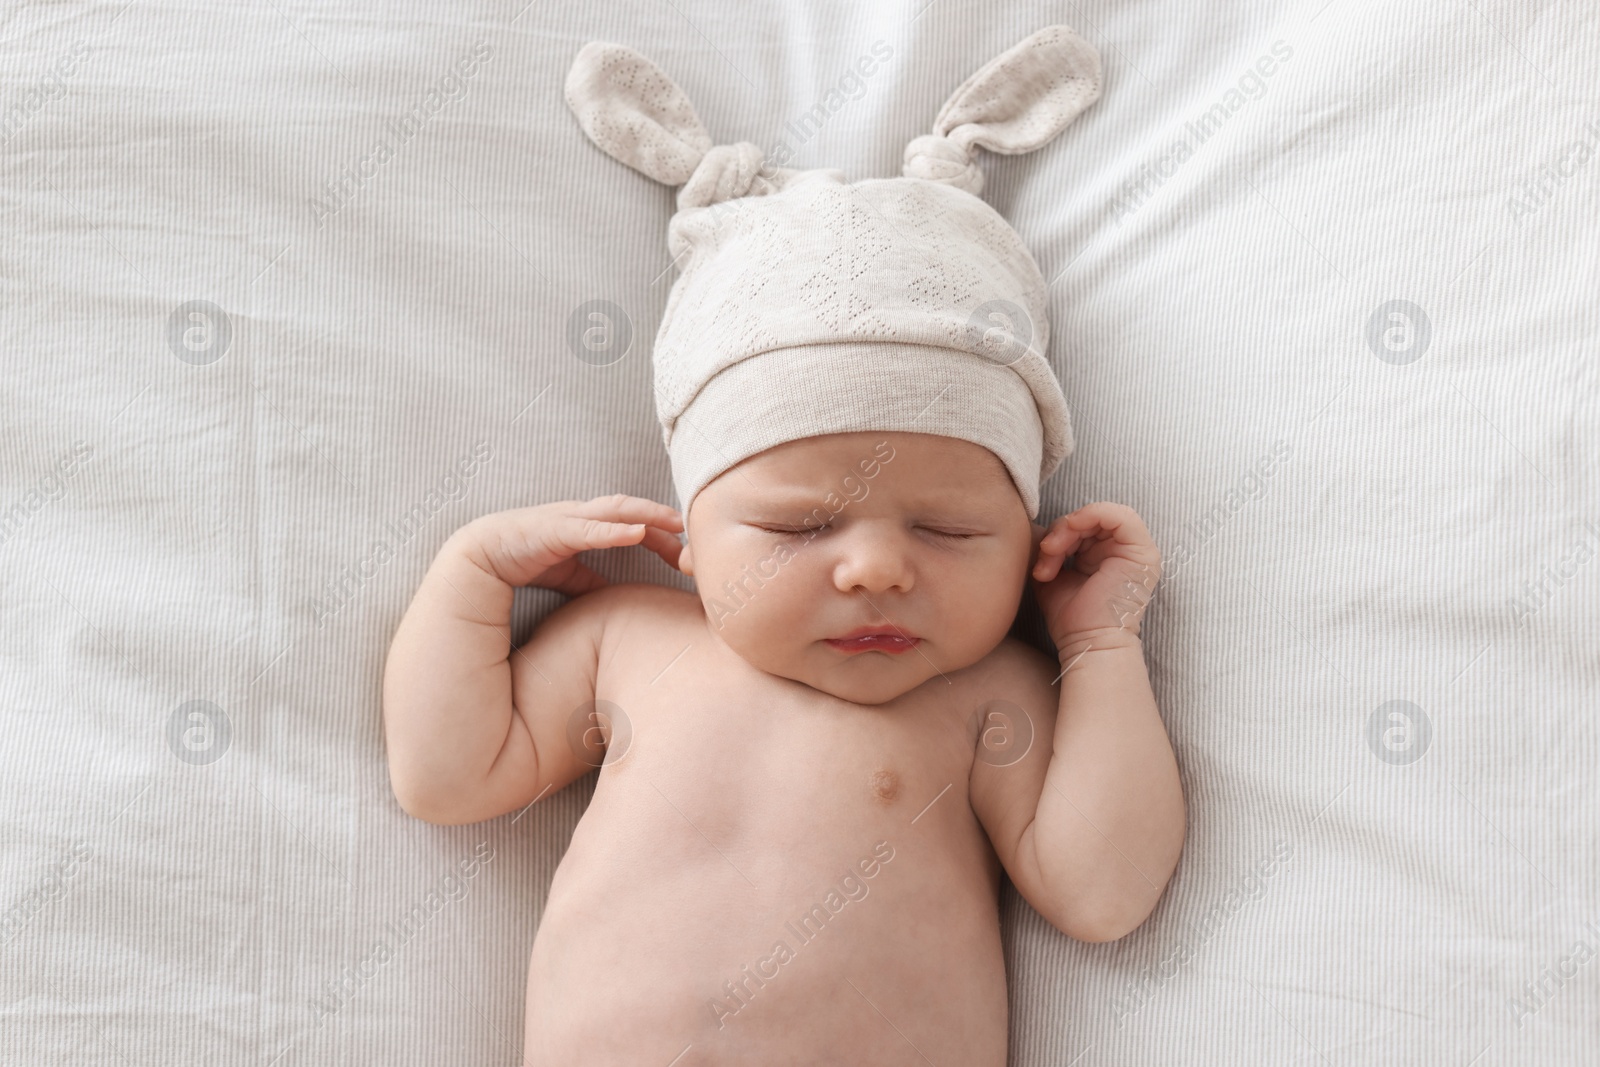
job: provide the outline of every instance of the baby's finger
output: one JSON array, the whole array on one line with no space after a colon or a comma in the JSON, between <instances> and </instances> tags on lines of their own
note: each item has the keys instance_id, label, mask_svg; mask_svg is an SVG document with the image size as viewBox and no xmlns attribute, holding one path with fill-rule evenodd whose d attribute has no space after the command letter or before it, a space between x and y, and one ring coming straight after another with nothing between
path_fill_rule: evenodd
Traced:
<instances>
[{"instance_id":1,"label":"baby's finger","mask_svg":"<svg viewBox=\"0 0 1600 1067\"><path fill-rule=\"evenodd\" d=\"M1035 547L1035 557L1030 572L1037 581L1049 581L1058 573L1064 561L1076 546L1078 536L1062 517L1055 520L1048 529L1034 523Z\"/></svg>"},{"instance_id":2,"label":"baby's finger","mask_svg":"<svg viewBox=\"0 0 1600 1067\"><path fill-rule=\"evenodd\" d=\"M581 512L606 510L578 501L558 502L485 515L458 530L451 538L452 546L481 568L514 588L558 582L568 578L569 570L557 570L579 553L640 543L650 525L643 521L623 522L586 516ZM614 509L626 512L640 511L671 512L662 505L641 501ZM670 536L672 518L662 515Z\"/></svg>"},{"instance_id":3,"label":"baby's finger","mask_svg":"<svg viewBox=\"0 0 1600 1067\"><path fill-rule=\"evenodd\" d=\"M1032 574L1038 580L1047 582L1053 579L1062 569L1066 560L1070 557L1068 553L1059 551L1041 551L1034 563Z\"/></svg>"},{"instance_id":4,"label":"baby's finger","mask_svg":"<svg viewBox=\"0 0 1600 1067\"><path fill-rule=\"evenodd\" d=\"M1113 555L1118 543L1110 537L1095 540L1080 549L1075 557L1075 564L1082 572L1091 573L1098 568L1108 555Z\"/></svg>"},{"instance_id":5,"label":"baby's finger","mask_svg":"<svg viewBox=\"0 0 1600 1067\"><path fill-rule=\"evenodd\" d=\"M582 517L629 524L647 523L661 526L671 530L683 530L682 516L677 510L658 502L624 494L614 494L578 503L570 509L571 513Z\"/></svg>"},{"instance_id":6,"label":"baby's finger","mask_svg":"<svg viewBox=\"0 0 1600 1067\"><path fill-rule=\"evenodd\" d=\"M1093 574L1108 562L1116 560L1132 566L1123 570L1138 576L1136 581L1152 590L1160 575L1160 555L1153 545L1141 544L1125 545L1110 537L1105 537L1082 549L1076 557L1075 565L1082 574Z\"/></svg>"},{"instance_id":7,"label":"baby's finger","mask_svg":"<svg viewBox=\"0 0 1600 1067\"><path fill-rule=\"evenodd\" d=\"M1042 538L1039 545L1041 555L1058 555L1064 558L1073 554L1082 540L1084 535L1070 526L1067 521L1068 516L1056 520Z\"/></svg>"},{"instance_id":8,"label":"baby's finger","mask_svg":"<svg viewBox=\"0 0 1600 1067\"><path fill-rule=\"evenodd\" d=\"M650 526L645 523L628 523L581 517L574 515L565 517L556 523L551 532L556 536L556 545L552 546L566 551L568 555L578 552L638 543L643 539Z\"/></svg>"},{"instance_id":9,"label":"baby's finger","mask_svg":"<svg viewBox=\"0 0 1600 1067\"><path fill-rule=\"evenodd\" d=\"M1036 562L1031 572L1033 577L1040 582L1048 582L1054 579L1061 569L1066 558L1058 554L1042 555Z\"/></svg>"},{"instance_id":10,"label":"baby's finger","mask_svg":"<svg viewBox=\"0 0 1600 1067\"><path fill-rule=\"evenodd\" d=\"M498 576L513 586L546 585L548 572L554 571L553 580L559 580L567 572L556 570L582 552L639 543L647 528L645 524L619 523L581 517L563 509L553 514L547 512L526 517L513 515L514 527L504 531L486 546L490 565Z\"/></svg>"},{"instance_id":11,"label":"baby's finger","mask_svg":"<svg viewBox=\"0 0 1600 1067\"><path fill-rule=\"evenodd\" d=\"M676 570L678 567L678 561L684 547L675 534L657 527L651 527L646 530L642 544L662 558Z\"/></svg>"},{"instance_id":12,"label":"baby's finger","mask_svg":"<svg viewBox=\"0 0 1600 1067\"><path fill-rule=\"evenodd\" d=\"M1108 534L1123 544L1151 543L1152 539L1141 517L1130 507L1112 502L1103 501L1086 505L1066 517L1066 521L1073 529L1092 536L1098 533Z\"/></svg>"}]
</instances>

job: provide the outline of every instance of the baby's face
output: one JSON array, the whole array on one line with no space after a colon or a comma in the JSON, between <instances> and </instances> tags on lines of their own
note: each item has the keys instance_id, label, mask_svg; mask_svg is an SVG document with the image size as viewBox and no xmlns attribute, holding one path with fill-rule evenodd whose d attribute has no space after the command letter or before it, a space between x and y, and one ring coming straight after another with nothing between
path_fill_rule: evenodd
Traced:
<instances>
[{"instance_id":1,"label":"baby's face","mask_svg":"<svg viewBox=\"0 0 1600 1067\"><path fill-rule=\"evenodd\" d=\"M755 667L858 704L881 704L938 677L977 663L1004 639L1017 613L1033 549L1033 526L1009 475L994 453L968 441L922 433L864 432L832 434L789 442L750 458L719 476L696 495L686 518L687 544L679 563L694 578L713 633ZM868 627L911 638L866 646L831 643Z\"/></svg>"}]
</instances>

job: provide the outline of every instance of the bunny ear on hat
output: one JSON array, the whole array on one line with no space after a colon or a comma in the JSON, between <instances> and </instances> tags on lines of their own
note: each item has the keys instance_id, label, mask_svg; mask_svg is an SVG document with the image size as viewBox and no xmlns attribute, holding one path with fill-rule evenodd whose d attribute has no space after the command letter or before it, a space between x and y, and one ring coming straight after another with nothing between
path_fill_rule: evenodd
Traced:
<instances>
[{"instance_id":1,"label":"bunny ear on hat","mask_svg":"<svg viewBox=\"0 0 1600 1067\"><path fill-rule=\"evenodd\" d=\"M976 195L982 191L983 177L972 156L975 145L1003 155L1035 151L1059 134L1100 95L1101 67L1098 52L1068 25L1054 25L1043 28L985 64L953 93L937 114L931 134L922 135L908 144L904 157L903 175L954 185Z\"/></svg>"},{"instance_id":2,"label":"bunny ear on hat","mask_svg":"<svg viewBox=\"0 0 1600 1067\"><path fill-rule=\"evenodd\" d=\"M683 90L647 58L622 45L591 40L577 54L564 85L564 97L590 140L613 158L659 182L677 187L685 183L713 143Z\"/></svg>"},{"instance_id":3,"label":"bunny ear on hat","mask_svg":"<svg viewBox=\"0 0 1600 1067\"><path fill-rule=\"evenodd\" d=\"M587 137L607 155L661 184L679 187L667 245L679 270L652 351L657 413L684 512L698 491L731 466L776 444L825 433L916 427L937 401L938 432L982 445L1001 457L1031 518L1039 512L1039 485L1074 448L1065 396L1044 354L1048 344L1047 287L1020 237L980 196L984 175L973 160L979 148L1007 155L1033 151L1053 139L1100 95L1099 53L1067 25L1044 27L986 63L960 85L939 110L931 131L906 146L902 177L847 183L842 171L768 168L757 144L715 144L683 90L649 59L620 44L595 41L580 48L565 81L565 99ZM729 213L696 210L746 197ZM920 390L943 383L930 404Z\"/></svg>"},{"instance_id":4,"label":"bunny ear on hat","mask_svg":"<svg viewBox=\"0 0 1600 1067\"><path fill-rule=\"evenodd\" d=\"M589 139L614 159L665 185L680 186L678 208L703 206L732 198L774 192L778 184L761 175L765 158L759 147L747 142L716 146L684 91L650 60L627 46L592 40L577 53L564 86L565 99ZM983 175L973 159L975 146L1006 155L1034 151L1055 137L1100 95L1101 67L1098 52L1068 25L1045 26L984 65L953 93L936 116L932 133L915 138L904 151L903 175L953 185L976 195L982 191Z\"/></svg>"},{"instance_id":5,"label":"bunny ear on hat","mask_svg":"<svg viewBox=\"0 0 1600 1067\"><path fill-rule=\"evenodd\" d=\"M622 45L594 40L585 45L576 56L563 88L566 101L591 141L613 158L665 185L680 186L678 208L699 207L747 195L760 195L776 191L776 185L760 174L765 156L757 145L747 142L715 146L684 91L651 60Z\"/></svg>"}]
</instances>

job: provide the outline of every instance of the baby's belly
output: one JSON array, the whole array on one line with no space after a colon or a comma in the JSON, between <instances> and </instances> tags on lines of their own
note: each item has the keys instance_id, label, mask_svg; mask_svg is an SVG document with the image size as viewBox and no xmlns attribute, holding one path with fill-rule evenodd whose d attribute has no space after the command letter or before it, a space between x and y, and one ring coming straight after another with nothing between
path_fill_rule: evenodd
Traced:
<instances>
[{"instance_id":1,"label":"baby's belly","mask_svg":"<svg viewBox=\"0 0 1600 1067\"><path fill-rule=\"evenodd\" d=\"M606 771L552 883L530 964L525 1058L532 1067L580 1064L921 1064L1004 1065L1008 1011L997 907L998 865L967 802L965 778L898 768L891 801L855 788L863 765L848 759L826 771L743 765L711 771L687 751L657 752Z\"/></svg>"}]
</instances>

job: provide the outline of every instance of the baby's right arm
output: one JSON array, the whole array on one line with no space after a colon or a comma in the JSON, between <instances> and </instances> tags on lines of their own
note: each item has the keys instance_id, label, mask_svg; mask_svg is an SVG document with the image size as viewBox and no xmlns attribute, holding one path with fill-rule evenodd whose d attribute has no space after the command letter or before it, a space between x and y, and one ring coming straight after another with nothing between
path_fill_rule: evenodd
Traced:
<instances>
[{"instance_id":1,"label":"baby's right arm","mask_svg":"<svg viewBox=\"0 0 1600 1067\"><path fill-rule=\"evenodd\" d=\"M567 718L595 694L599 626L608 597L583 595L604 587L607 581L576 558L578 552L642 543L676 567L682 521L676 510L655 502L619 494L587 501L565 501L484 516L455 531L438 553L399 626L390 647L383 684L383 707L392 787L404 810L436 824L463 824L499 816L557 790L591 768L567 743ZM551 588L576 598L551 614L522 648L511 650L509 625L514 587L529 585Z\"/></svg>"}]
</instances>

